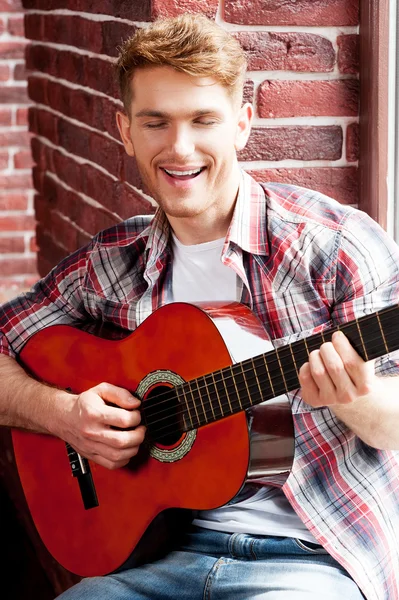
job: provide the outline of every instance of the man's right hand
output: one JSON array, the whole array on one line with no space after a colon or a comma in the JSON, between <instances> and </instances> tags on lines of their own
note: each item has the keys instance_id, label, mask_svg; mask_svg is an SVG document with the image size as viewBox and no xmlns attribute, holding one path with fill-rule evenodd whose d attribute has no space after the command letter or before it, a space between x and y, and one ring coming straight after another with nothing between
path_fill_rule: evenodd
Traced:
<instances>
[{"instance_id":1,"label":"man's right hand","mask_svg":"<svg viewBox=\"0 0 399 600\"><path fill-rule=\"evenodd\" d=\"M116 469L125 465L129 462L130 458L136 455L140 446L144 439L146 428L141 424L141 415L139 409L141 402L125 389L106 383L102 383L78 395L70 394L69 402L66 402L60 416L55 434L70 444L81 455L109 469Z\"/></svg>"}]
</instances>

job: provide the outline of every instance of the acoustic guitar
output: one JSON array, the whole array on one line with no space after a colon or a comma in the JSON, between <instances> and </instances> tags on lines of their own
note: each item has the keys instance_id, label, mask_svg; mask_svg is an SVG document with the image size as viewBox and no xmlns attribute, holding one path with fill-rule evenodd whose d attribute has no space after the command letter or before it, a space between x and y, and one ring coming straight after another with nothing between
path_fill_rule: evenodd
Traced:
<instances>
[{"instance_id":1,"label":"acoustic guitar","mask_svg":"<svg viewBox=\"0 0 399 600\"><path fill-rule=\"evenodd\" d=\"M234 364L216 322L231 323L254 339L267 338L262 325L249 309L237 303L196 306L177 302L158 309L132 333L102 337L70 326L56 325L43 329L30 338L20 353L20 362L32 376L51 385L80 393L104 381L129 390L141 398L142 421L147 427L146 440L126 467L111 471L85 459L66 443L52 436L14 430L12 434L16 463L30 512L42 540L55 559L68 570L83 576L100 575L156 558L166 550L160 540L175 536L180 520L186 521L193 510L206 510L222 506L234 498L246 482L281 483L289 474L294 452L294 436L291 409L285 393L299 388L298 373L311 351L330 339L335 328ZM399 339L392 326L399 310L397 306L364 317L340 327L360 355L367 360L381 356L399 347Z\"/></svg>"}]
</instances>

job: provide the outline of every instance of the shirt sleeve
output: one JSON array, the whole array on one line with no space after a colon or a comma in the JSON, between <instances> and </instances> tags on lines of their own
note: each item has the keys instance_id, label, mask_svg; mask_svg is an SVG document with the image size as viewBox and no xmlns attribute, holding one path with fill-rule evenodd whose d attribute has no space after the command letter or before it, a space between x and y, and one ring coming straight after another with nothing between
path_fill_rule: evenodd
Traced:
<instances>
[{"instance_id":1,"label":"shirt sleeve","mask_svg":"<svg viewBox=\"0 0 399 600\"><path fill-rule=\"evenodd\" d=\"M75 252L63 260L45 277L36 283L30 291L15 298L7 303L0 306L0 353L8 355L15 358L31 335L44 328L52 325L61 324L70 325L85 321L89 318L83 302L83 289L91 249L92 241L89 245Z\"/></svg>"},{"instance_id":2,"label":"shirt sleeve","mask_svg":"<svg viewBox=\"0 0 399 600\"><path fill-rule=\"evenodd\" d=\"M335 324L341 324L381 310L387 307L399 304L399 247L377 223L364 213L357 211L349 214L341 233L337 255L334 308L332 316ZM399 375L399 349L376 360L376 372L380 375Z\"/></svg>"}]
</instances>

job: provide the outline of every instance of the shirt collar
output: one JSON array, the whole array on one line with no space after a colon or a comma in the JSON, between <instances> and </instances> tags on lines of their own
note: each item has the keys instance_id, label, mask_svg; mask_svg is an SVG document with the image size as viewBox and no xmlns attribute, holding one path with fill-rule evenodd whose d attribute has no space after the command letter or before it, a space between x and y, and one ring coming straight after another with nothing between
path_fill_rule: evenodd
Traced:
<instances>
[{"instance_id":1,"label":"shirt collar","mask_svg":"<svg viewBox=\"0 0 399 600\"><path fill-rule=\"evenodd\" d=\"M241 249L252 254L261 255L268 255L267 221L266 202L266 196L263 187L258 183L245 171L241 171L241 175L237 199L231 223L226 238L225 249L231 243L238 245Z\"/></svg>"},{"instance_id":2,"label":"shirt collar","mask_svg":"<svg viewBox=\"0 0 399 600\"><path fill-rule=\"evenodd\" d=\"M243 250L252 254L263 255L269 255L268 247L266 213L266 201L265 192L261 185L254 180L246 171L241 171L238 195L229 229L227 233L224 250L232 243L237 245ZM158 208L151 223L146 248L148 259L147 268L151 267L163 253L168 245L170 234L170 226L165 214L162 210Z\"/></svg>"}]
</instances>

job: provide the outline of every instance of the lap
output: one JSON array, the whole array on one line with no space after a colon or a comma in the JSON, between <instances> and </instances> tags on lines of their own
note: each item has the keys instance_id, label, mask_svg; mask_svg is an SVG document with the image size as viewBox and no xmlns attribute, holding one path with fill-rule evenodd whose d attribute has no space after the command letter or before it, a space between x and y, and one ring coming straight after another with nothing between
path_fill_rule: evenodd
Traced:
<instances>
[{"instance_id":1,"label":"lap","mask_svg":"<svg viewBox=\"0 0 399 600\"><path fill-rule=\"evenodd\" d=\"M256 536L232 535L196 529L195 534L190 534L181 549L173 551L161 560L116 574L86 579L60 596L59 600L250 600L319 600L322 589L324 600L362 600L363 596L351 578L329 555L322 551L307 550L294 540L281 538L260 538Z\"/></svg>"}]
</instances>

